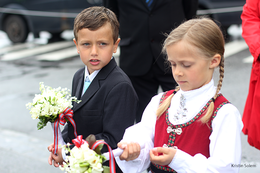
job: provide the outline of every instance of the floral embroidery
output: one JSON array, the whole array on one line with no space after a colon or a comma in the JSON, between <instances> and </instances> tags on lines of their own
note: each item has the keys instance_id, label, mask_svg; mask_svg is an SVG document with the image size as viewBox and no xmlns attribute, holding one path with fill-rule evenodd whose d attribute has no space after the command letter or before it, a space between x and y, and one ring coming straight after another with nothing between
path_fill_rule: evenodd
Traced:
<instances>
[{"instance_id":1,"label":"floral embroidery","mask_svg":"<svg viewBox=\"0 0 260 173\"><path fill-rule=\"evenodd\" d=\"M165 167L157 164L152 163L156 168L164 171L175 173L178 173L169 167Z\"/></svg>"},{"instance_id":2,"label":"floral embroidery","mask_svg":"<svg viewBox=\"0 0 260 173\"><path fill-rule=\"evenodd\" d=\"M212 123L212 122L216 116L217 113L222 106L231 102L227 101L224 101L226 102L221 103L216 109L212 116L212 117L211 121L210 126L212 132L212 125L211 127Z\"/></svg>"},{"instance_id":3,"label":"floral embroidery","mask_svg":"<svg viewBox=\"0 0 260 173\"><path fill-rule=\"evenodd\" d=\"M184 95L182 94L181 93L180 99L180 103L178 108L176 114L173 115L173 120L178 123L180 119L186 119L186 115L188 111L186 107L185 108L186 103L186 99Z\"/></svg>"}]
</instances>

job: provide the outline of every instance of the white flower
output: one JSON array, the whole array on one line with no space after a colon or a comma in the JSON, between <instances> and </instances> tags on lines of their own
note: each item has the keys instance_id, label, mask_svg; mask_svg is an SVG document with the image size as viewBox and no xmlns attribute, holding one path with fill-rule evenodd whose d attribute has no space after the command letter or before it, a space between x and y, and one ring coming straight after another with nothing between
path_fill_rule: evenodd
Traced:
<instances>
[{"instance_id":1,"label":"white flower","mask_svg":"<svg viewBox=\"0 0 260 173\"><path fill-rule=\"evenodd\" d=\"M84 161L86 161L92 165L94 165L98 158L99 159L98 157L97 159L96 152L92 150L83 150L84 152Z\"/></svg>"},{"instance_id":2,"label":"white flower","mask_svg":"<svg viewBox=\"0 0 260 173\"><path fill-rule=\"evenodd\" d=\"M83 162L84 158L84 154L81 149L81 148L74 147L71 151L71 153L72 157L78 160L82 160Z\"/></svg>"},{"instance_id":3,"label":"white flower","mask_svg":"<svg viewBox=\"0 0 260 173\"><path fill-rule=\"evenodd\" d=\"M101 157L101 156L97 154L94 150L89 149L89 146L87 142L83 143L80 148L76 147L76 146L72 149L70 150L69 148L65 147L65 151L70 152L70 155L66 157L66 162L64 162L64 167L61 169L66 171L69 173L102 173L103 169L102 162L104 161Z\"/></svg>"},{"instance_id":4,"label":"white flower","mask_svg":"<svg viewBox=\"0 0 260 173\"><path fill-rule=\"evenodd\" d=\"M70 92L67 88L63 89L61 87L55 88L54 89L48 86L44 86L44 85L41 81L40 86L40 88L41 94L35 94L35 97L34 97L32 102L26 104L27 110L29 108L32 119L40 119L41 122L38 123L39 127L37 128L40 129L44 127L48 121L54 122L58 115L63 112L67 108L72 108L72 101L74 101L78 103L81 102L75 97L71 97Z\"/></svg>"},{"instance_id":5,"label":"white flower","mask_svg":"<svg viewBox=\"0 0 260 173\"><path fill-rule=\"evenodd\" d=\"M92 164L93 168L92 173L93 173L93 171L103 172L101 171L103 171L103 167L101 163L100 162L96 162L93 166Z\"/></svg>"}]
</instances>

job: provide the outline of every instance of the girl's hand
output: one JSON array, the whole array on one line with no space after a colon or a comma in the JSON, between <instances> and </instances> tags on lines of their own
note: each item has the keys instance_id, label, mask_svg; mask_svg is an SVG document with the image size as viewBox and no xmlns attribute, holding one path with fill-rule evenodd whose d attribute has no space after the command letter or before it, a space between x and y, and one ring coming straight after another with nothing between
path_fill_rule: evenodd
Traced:
<instances>
[{"instance_id":1,"label":"girl's hand","mask_svg":"<svg viewBox=\"0 0 260 173\"><path fill-rule=\"evenodd\" d=\"M176 153L177 150L173 148L157 147L158 148L154 148L150 150L150 161L154 163L154 164L163 165L169 165L174 157Z\"/></svg>"},{"instance_id":2,"label":"girl's hand","mask_svg":"<svg viewBox=\"0 0 260 173\"><path fill-rule=\"evenodd\" d=\"M118 157L122 160L124 160L128 161L136 159L140 155L140 151L141 149L139 144L137 143L131 142L133 143L120 142L119 144L118 142L118 147L124 150L122 154Z\"/></svg>"}]
</instances>

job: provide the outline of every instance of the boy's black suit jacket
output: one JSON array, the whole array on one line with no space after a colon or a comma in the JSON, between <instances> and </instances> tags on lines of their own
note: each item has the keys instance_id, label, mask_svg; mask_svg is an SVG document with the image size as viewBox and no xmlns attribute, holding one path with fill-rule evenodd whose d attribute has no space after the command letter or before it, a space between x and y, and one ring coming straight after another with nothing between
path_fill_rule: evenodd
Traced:
<instances>
[{"instance_id":1,"label":"boy's black suit jacket","mask_svg":"<svg viewBox=\"0 0 260 173\"><path fill-rule=\"evenodd\" d=\"M198 5L198 0L153 0L150 11L145 0L103 0L103 5L115 12L119 20L120 26L120 66L127 75L134 76L138 76L146 74L151 68L155 61L163 71L169 66L165 62L165 56L162 52L162 44L166 37L165 34L169 32L187 19L190 19L195 16ZM167 73L171 73L170 69Z\"/></svg>"},{"instance_id":2,"label":"boy's black suit jacket","mask_svg":"<svg viewBox=\"0 0 260 173\"><path fill-rule=\"evenodd\" d=\"M132 85L129 79L126 75L117 65L114 58L104 67L103 67L94 79L82 97L81 96L84 80L85 67L77 71L74 76L72 86L72 96L75 96L82 101L78 104L74 102L73 109L74 114L73 119L75 120L78 135L83 135L84 140L88 135L93 134L95 135L97 139L104 139L113 149L117 147L117 143L122 139L125 129L130 126L133 125L138 104L138 98ZM71 123L67 123L62 133L65 142L71 142L75 137L73 128Z\"/></svg>"}]
</instances>

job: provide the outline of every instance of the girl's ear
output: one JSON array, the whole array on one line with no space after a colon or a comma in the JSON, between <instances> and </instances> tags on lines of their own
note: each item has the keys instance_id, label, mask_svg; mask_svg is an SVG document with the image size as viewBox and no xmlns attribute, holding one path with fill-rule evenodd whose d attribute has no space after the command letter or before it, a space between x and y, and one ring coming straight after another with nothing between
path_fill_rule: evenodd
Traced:
<instances>
[{"instance_id":1,"label":"girl's ear","mask_svg":"<svg viewBox=\"0 0 260 173\"><path fill-rule=\"evenodd\" d=\"M215 68L219 66L221 59L221 55L219 54L218 54L214 55L214 56L211 60L210 64L210 68Z\"/></svg>"}]
</instances>

